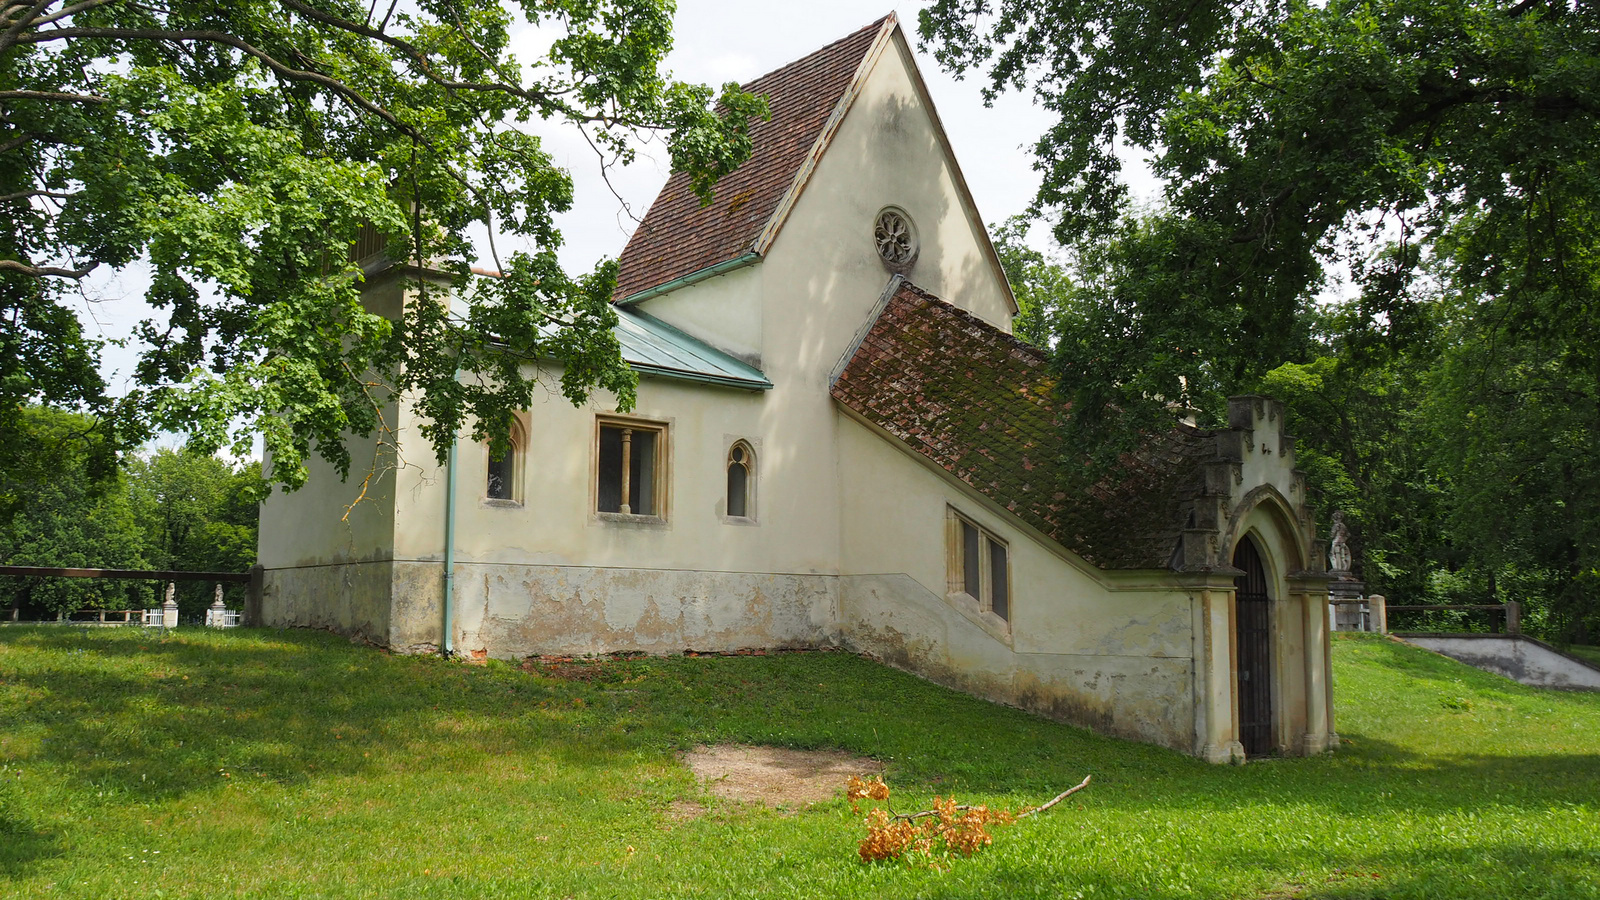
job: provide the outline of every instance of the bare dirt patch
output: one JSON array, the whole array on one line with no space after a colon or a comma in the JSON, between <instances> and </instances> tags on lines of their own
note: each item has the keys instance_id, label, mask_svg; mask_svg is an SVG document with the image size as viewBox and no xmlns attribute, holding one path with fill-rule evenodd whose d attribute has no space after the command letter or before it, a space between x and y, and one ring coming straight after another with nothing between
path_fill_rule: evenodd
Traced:
<instances>
[{"instance_id":1,"label":"bare dirt patch","mask_svg":"<svg viewBox=\"0 0 1600 900\"><path fill-rule=\"evenodd\" d=\"M882 773L884 765L876 760L840 751L824 750L809 751L765 746L723 744L698 747L682 755L683 761L712 794L725 799L776 806L802 806L830 799L843 793L848 777Z\"/></svg>"}]
</instances>

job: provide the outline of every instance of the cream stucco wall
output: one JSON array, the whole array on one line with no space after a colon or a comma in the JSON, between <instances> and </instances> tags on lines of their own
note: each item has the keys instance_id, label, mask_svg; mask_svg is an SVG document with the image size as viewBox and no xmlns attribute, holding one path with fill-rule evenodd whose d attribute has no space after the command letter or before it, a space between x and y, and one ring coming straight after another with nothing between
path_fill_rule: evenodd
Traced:
<instances>
[{"instance_id":1,"label":"cream stucco wall","mask_svg":"<svg viewBox=\"0 0 1600 900\"><path fill-rule=\"evenodd\" d=\"M1028 530L973 492L946 479L888 439L840 411L841 546L841 629L845 643L942 683L1107 732L1190 751L1195 743L1193 602L1172 575L1159 573L1115 574L1102 572ZM1009 624L976 610L964 596L947 594L947 512L952 508L1007 543L1011 582Z\"/></svg>"},{"instance_id":2,"label":"cream stucco wall","mask_svg":"<svg viewBox=\"0 0 1600 900\"><path fill-rule=\"evenodd\" d=\"M380 452L376 435L368 438L349 437L346 444L352 459L350 477L342 480L337 470L314 452L307 461L309 476L305 487L291 493L277 486L262 504L257 560L266 568L300 567L389 559L394 546L394 479L389 455ZM365 487L366 498L357 503Z\"/></svg>"},{"instance_id":3,"label":"cream stucco wall","mask_svg":"<svg viewBox=\"0 0 1600 900\"><path fill-rule=\"evenodd\" d=\"M765 336L763 325L763 271L759 265L747 265L651 299L638 308L759 369L763 369L762 352Z\"/></svg>"}]
</instances>

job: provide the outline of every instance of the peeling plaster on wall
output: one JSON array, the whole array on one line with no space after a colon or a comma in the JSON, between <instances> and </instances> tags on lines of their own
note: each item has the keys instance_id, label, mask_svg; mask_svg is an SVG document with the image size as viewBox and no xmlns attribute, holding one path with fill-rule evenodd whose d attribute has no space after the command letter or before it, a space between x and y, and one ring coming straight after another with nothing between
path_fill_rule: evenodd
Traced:
<instances>
[{"instance_id":1,"label":"peeling plaster on wall","mask_svg":"<svg viewBox=\"0 0 1600 900\"><path fill-rule=\"evenodd\" d=\"M1184 752L1191 752L1195 741L1192 690L1194 663L1188 656L1124 654L1103 647L1081 654L1015 652L963 617L937 595L906 575L841 576L840 601L845 614L841 638L847 648L872 655L891 665L952 688L1108 734L1160 744ZM1189 609L1183 608L1181 618L1159 619L1170 646L1189 647ZM1114 636L1103 640L1112 645L1145 644L1144 638L1121 642Z\"/></svg>"},{"instance_id":2,"label":"peeling plaster on wall","mask_svg":"<svg viewBox=\"0 0 1600 900\"><path fill-rule=\"evenodd\" d=\"M496 658L518 658L540 654L585 654L632 650L654 653L751 648L821 647L834 645L835 577L823 576L466 563L459 565L456 623L459 647L465 652L483 650ZM415 608L427 616L436 608L436 591L428 586L440 577L437 564L397 563L397 609ZM424 631L437 617L416 623L397 622L397 630ZM406 591L416 592L418 603L406 604Z\"/></svg>"},{"instance_id":3,"label":"peeling plaster on wall","mask_svg":"<svg viewBox=\"0 0 1600 900\"><path fill-rule=\"evenodd\" d=\"M389 645L390 583L393 564L387 561L376 561L265 570L262 613L264 625L272 627L296 626L326 629L379 644Z\"/></svg>"}]
</instances>

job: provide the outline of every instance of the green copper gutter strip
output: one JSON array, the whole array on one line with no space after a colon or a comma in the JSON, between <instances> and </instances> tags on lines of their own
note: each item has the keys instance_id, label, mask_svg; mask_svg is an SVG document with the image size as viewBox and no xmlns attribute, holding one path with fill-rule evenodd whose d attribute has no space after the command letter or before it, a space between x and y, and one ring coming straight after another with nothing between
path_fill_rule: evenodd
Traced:
<instances>
[{"instance_id":1,"label":"green copper gutter strip","mask_svg":"<svg viewBox=\"0 0 1600 900\"><path fill-rule=\"evenodd\" d=\"M694 283L758 262L761 258L760 254L750 251L738 257L696 271L640 292L636 293L616 302L616 306L630 306Z\"/></svg>"},{"instance_id":2,"label":"green copper gutter strip","mask_svg":"<svg viewBox=\"0 0 1600 900\"><path fill-rule=\"evenodd\" d=\"M654 367L640 364L630 364L630 368L641 374L736 388L755 391L763 391L773 389L773 384L765 379L758 381L716 376L700 373Z\"/></svg>"}]
</instances>

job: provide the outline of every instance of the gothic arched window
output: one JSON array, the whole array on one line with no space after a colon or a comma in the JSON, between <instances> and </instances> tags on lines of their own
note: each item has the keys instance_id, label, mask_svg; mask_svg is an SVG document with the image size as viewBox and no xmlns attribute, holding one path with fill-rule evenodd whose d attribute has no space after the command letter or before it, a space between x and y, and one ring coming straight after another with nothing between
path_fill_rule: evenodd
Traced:
<instances>
[{"instance_id":1,"label":"gothic arched window","mask_svg":"<svg viewBox=\"0 0 1600 900\"><path fill-rule=\"evenodd\" d=\"M513 502L520 500L519 491L521 463L525 441L520 422L513 421L509 436L509 443L504 451L497 454L491 444L485 444L486 468L485 496L487 500Z\"/></svg>"},{"instance_id":2,"label":"gothic arched window","mask_svg":"<svg viewBox=\"0 0 1600 900\"><path fill-rule=\"evenodd\" d=\"M755 473L754 466L755 462L753 450L747 442L742 440L734 443L730 449L726 460L727 470L727 493L726 516L738 518L754 518L753 490Z\"/></svg>"}]
</instances>

